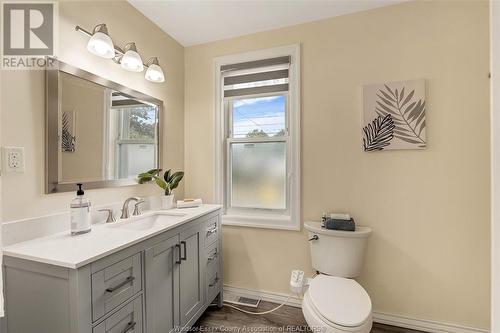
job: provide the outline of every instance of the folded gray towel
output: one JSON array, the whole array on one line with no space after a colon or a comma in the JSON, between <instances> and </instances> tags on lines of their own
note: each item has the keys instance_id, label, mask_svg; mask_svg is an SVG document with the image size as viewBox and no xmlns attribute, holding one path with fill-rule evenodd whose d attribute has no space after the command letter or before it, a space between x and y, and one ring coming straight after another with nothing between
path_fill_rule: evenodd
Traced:
<instances>
[{"instance_id":1,"label":"folded gray towel","mask_svg":"<svg viewBox=\"0 0 500 333\"><path fill-rule=\"evenodd\" d=\"M355 223L353 219L348 220L334 219L327 218L327 219L324 224L324 228L334 230L351 231L355 231Z\"/></svg>"}]
</instances>

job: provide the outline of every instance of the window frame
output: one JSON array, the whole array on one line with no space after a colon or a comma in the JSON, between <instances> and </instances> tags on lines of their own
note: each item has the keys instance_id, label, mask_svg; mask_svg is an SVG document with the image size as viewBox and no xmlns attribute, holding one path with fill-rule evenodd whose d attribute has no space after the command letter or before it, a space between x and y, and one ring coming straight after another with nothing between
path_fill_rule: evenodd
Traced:
<instances>
[{"instance_id":1,"label":"window frame","mask_svg":"<svg viewBox=\"0 0 500 333\"><path fill-rule=\"evenodd\" d=\"M223 181L225 181L224 211L229 215L242 214L277 215L290 214L290 179L289 175L290 171L290 157L291 153L290 148L289 129L288 131L289 121L289 96L288 92L277 92L273 93L256 94L225 98L224 101L224 108L225 112L224 116L225 122L225 153L224 157L226 170ZM249 208L232 206L232 155L231 144L272 143L274 142L283 142L286 146L285 197L285 209ZM285 135L276 137L252 137L234 138L232 133L233 121L233 106L232 101L236 100L257 98L271 96L281 96L285 97Z\"/></svg>"},{"instance_id":2,"label":"window frame","mask_svg":"<svg viewBox=\"0 0 500 333\"><path fill-rule=\"evenodd\" d=\"M227 225L292 230L300 231L300 92L300 44L295 44L288 46L227 56L219 57L214 60L215 74L215 155L214 194L215 202L223 205L222 224ZM239 208L229 207L229 197L231 193L230 172L231 155L230 148L232 143L250 143L253 142L286 142L286 210L255 208ZM289 69L289 90L285 92L278 92L239 96L224 98L223 76L220 69L223 65L271 58L281 56L291 56L291 63ZM229 134L230 126L232 126L232 116L230 100L254 98L278 95L285 95L285 135L280 137L258 138L232 138Z\"/></svg>"}]
</instances>

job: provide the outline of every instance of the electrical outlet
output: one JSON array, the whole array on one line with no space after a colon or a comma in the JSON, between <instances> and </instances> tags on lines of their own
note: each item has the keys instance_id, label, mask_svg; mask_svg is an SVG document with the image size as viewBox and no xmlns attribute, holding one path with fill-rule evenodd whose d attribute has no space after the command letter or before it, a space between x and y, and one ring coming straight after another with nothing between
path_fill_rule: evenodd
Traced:
<instances>
[{"instance_id":1,"label":"electrical outlet","mask_svg":"<svg viewBox=\"0 0 500 333\"><path fill-rule=\"evenodd\" d=\"M3 165L3 169L5 173L24 173L25 169L24 156L24 147L3 147L2 152Z\"/></svg>"}]
</instances>

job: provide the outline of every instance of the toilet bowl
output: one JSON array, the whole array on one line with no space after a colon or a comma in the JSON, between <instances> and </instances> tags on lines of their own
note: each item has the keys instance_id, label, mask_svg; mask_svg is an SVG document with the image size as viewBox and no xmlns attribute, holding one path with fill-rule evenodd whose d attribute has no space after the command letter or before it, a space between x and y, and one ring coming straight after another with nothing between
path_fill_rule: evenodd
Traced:
<instances>
[{"instance_id":1,"label":"toilet bowl","mask_svg":"<svg viewBox=\"0 0 500 333\"><path fill-rule=\"evenodd\" d=\"M306 222L305 227L308 231L313 268L319 273L310 283L303 300L302 309L306 321L311 329L316 332L335 333L369 333L372 326L372 307L371 300L367 292L353 278L360 274L363 264L367 240L372 230L367 227L358 227L352 232L347 231L327 230L318 222Z\"/></svg>"},{"instance_id":2,"label":"toilet bowl","mask_svg":"<svg viewBox=\"0 0 500 333\"><path fill-rule=\"evenodd\" d=\"M370 298L366 291L354 280L346 278L336 277L320 274L311 281L309 288L305 294L302 306L302 310L307 323L312 330L316 332L333 333L369 333L372 326L372 307Z\"/></svg>"}]
</instances>

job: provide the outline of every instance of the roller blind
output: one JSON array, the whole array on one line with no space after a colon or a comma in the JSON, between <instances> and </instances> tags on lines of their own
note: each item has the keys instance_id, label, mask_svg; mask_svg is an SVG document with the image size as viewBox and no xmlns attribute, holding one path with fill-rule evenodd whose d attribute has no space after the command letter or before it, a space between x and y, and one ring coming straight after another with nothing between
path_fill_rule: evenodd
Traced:
<instances>
[{"instance_id":1,"label":"roller blind","mask_svg":"<svg viewBox=\"0 0 500 333\"><path fill-rule=\"evenodd\" d=\"M288 83L289 73L289 67L291 60L290 56L280 57L240 63L221 66L221 70L224 80L224 97L231 97L288 91L289 87Z\"/></svg>"}]
</instances>

